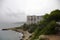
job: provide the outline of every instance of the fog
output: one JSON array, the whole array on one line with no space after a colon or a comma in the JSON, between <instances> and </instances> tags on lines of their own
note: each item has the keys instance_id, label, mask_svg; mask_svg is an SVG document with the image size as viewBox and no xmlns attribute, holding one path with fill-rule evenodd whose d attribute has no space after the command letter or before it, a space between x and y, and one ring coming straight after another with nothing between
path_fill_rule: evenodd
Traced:
<instances>
[{"instance_id":1,"label":"fog","mask_svg":"<svg viewBox=\"0 0 60 40\"><path fill-rule=\"evenodd\" d=\"M0 22L22 22L20 21L24 22L26 18L25 19L25 14L24 9L25 11L24 7L25 9L24 2L23 0L22 1L18 0L0 0ZM21 6L21 4L22 4L22 5Z\"/></svg>"},{"instance_id":2,"label":"fog","mask_svg":"<svg viewBox=\"0 0 60 40\"><path fill-rule=\"evenodd\" d=\"M58 9L60 9L60 0L0 0L0 23L3 22L25 22L26 20L26 16L29 15L43 15L47 13L49 13L53 10Z\"/></svg>"}]
</instances>

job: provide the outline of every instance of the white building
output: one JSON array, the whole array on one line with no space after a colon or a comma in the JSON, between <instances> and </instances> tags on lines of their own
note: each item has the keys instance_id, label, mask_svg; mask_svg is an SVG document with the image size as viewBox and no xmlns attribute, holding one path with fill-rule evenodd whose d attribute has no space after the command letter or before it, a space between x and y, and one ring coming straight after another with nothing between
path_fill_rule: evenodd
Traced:
<instances>
[{"instance_id":1,"label":"white building","mask_svg":"<svg viewBox=\"0 0 60 40\"><path fill-rule=\"evenodd\" d=\"M42 21L42 16L37 16L33 15L31 16L27 16L27 24L29 24L34 23L32 24L39 22L41 19Z\"/></svg>"}]
</instances>

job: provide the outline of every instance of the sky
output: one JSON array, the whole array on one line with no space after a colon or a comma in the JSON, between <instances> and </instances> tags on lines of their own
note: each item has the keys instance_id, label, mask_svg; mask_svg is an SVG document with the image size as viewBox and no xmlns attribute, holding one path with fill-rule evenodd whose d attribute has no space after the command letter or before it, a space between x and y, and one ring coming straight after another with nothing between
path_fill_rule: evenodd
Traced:
<instances>
[{"instance_id":1,"label":"sky","mask_svg":"<svg viewBox=\"0 0 60 40\"><path fill-rule=\"evenodd\" d=\"M60 0L0 0L0 22L25 22L26 20L26 16L29 15L43 15L47 13L49 13L53 10L58 9L60 9L60 5L59 7L60 3Z\"/></svg>"}]
</instances>

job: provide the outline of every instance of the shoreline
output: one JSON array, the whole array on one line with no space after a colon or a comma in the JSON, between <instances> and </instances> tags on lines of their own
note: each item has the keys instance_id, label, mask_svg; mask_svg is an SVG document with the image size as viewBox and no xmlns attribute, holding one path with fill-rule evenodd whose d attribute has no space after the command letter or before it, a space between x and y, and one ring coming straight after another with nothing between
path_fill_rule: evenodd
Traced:
<instances>
[{"instance_id":1,"label":"shoreline","mask_svg":"<svg viewBox=\"0 0 60 40\"><path fill-rule=\"evenodd\" d=\"M29 39L29 38L32 34L27 31L25 31L22 29L17 29L13 28L10 28L6 29L2 29L3 31L8 30L10 30L18 32L23 34L22 39L22 40L26 40Z\"/></svg>"}]
</instances>

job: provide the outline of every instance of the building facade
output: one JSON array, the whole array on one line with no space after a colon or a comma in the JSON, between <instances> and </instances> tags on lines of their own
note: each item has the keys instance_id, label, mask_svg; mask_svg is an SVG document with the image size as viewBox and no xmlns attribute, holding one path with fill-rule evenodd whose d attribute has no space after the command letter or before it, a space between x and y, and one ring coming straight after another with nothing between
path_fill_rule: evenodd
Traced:
<instances>
[{"instance_id":1,"label":"building facade","mask_svg":"<svg viewBox=\"0 0 60 40\"><path fill-rule=\"evenodd\" d=\"M37 16L33 15L31 16L27 16L27 24L32 24L33 22L33 24L38 22L43 19L42 16Z\"/></svg>"}]
</instances>

